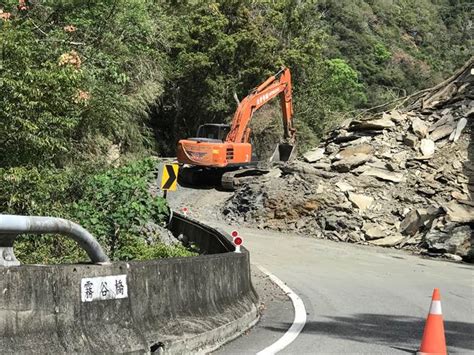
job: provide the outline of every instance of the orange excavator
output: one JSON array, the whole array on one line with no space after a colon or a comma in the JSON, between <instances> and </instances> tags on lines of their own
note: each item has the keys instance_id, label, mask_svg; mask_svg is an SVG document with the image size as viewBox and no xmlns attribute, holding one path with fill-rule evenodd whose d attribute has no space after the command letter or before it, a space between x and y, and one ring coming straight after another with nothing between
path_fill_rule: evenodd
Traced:
<instances>
[{"instance_id":1,"label":"orange excavator","mask_svg":"<svg viewBox=\"0 0 474 355\"><path fill-rule=\"evenodd\" d=\"M292 87L290 69L283 68L254 89L240 102L230 125L224 124L206 124L199 126L196 138L183 139L178 142L177 153L178 163L182 165L180 173L180 181L190 185L210 182L215 183L215 176L219 177L223 188L233 190L247 177L265 174L269 168L262 168L253 151L250 141L251 131L249 124L255 112L274 98L279 95L283 118L283 142L279 143L269 162L290 161L295 156L295 135L296 131L293 124Z\"/></svg>"}]
</instances>

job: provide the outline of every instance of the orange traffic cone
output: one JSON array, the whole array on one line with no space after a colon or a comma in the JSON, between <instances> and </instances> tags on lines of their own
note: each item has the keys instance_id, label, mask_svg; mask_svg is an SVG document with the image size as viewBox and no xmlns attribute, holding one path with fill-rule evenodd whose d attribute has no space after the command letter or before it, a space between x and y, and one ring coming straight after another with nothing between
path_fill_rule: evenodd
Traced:
<instances>
[{"instance_id":1,"label":"orange traffic cone","mask_svg":"<svg viewBox=\"0 0 474 355\"><path fill-rule=\"evenodd\" d=\"M417 354L423 355L428 354L447 354L443 321L439 289L435 288L433 292L432 300L429 313L427 319L425 326L420 349Z\"/></svg>"}]
</instances>

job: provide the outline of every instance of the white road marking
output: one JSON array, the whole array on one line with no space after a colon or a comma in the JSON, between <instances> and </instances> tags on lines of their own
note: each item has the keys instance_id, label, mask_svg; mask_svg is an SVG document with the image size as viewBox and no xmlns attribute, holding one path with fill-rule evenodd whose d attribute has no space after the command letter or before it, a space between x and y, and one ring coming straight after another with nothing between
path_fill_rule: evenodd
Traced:
<instances>
[{"instance_id":1,"label":"white road marking","mask_svg":"<svg viewBox=\"0 0 474 355\"><path fill-rule=\"evenodd\" d=\"M281 338L268 347L257 353L257 355L266 355L275 354L282 350L295 340L304 327L306 322L306 310L303 302L299 296L295 293L282 281L263 267L257 265L258 268L264 273L288 295L293 304L295 314L293 324Z\"/></svg>"}]
</instances>

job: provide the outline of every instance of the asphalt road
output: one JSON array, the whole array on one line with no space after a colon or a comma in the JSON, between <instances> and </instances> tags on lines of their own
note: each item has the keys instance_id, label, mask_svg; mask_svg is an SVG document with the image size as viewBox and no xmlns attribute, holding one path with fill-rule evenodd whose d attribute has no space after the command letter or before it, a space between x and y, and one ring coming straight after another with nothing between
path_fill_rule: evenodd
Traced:
<instances>
[{"instance_id":1,"label":"asphalt road","mask_svg":"<svg viewBox=\"0 0 474 355\"><path fill-rule=\"evenodd\" d=\"M403 251L341 243L253 229L229 226L215 220L209 204L224 200L227 196L222 193L208 191L188 192L184 190L177 194L172 203L177 207L187 203L192 206L202 221L229 231L237 228L251 254L251 262L263 266L283 281L303 299L307 313L307 322L301 334L281 353L294 354L335 353L366 354L403 354L416 352L420 344L425 320L429 309L433 288L440 287L447 345L450 353L474 354L474 268L470 265L421 258ZM269 345L289 328L293 319L293 313L276 308L267 311L266 323L261 322L250 334L237 339L220 350L220 354L252 354Z\"/></svg>"},{"instance_id":2,"label":"asphalt road","mask_svg":"<svg viewBox=\"0 0 474 355\"><path fill-rule=\"evenodd\" d=\"M474 269L471 265L425 259L402 252L375 247L366 247L267 232L252 229L240 228L246 247L251 251L251 261L263 266L282 280L303 299L308 314L306 325L299 337L281 353L294 354L335 353L372 353L394 354L412 353L418 349L422 335L424 323L429 309L433 288L440 287L447 345L450 353L474 353ZM292 318L278 323L270 328L264 326L260 338L272 333L284 333L291 324ZM222 353L252 353L254 349L246 338L239 344L234 344ZM230 231L235 228L220 225Z\"/></svg>"},{"instance_id":3,"label":"asphalt road","mask_svg":"<svg viewBox=\"0 0 474 355\"><path fill-rule=\"evenodd\" d=\"M259 296L259 307L261 315L258 325L247 331L237 339L225 345L213 353L213 355L240 354L255 354L274 343L281 337L282 333L270 330L293 319L293 306L290 300L285 293L257 268L252 267L252 282Z\"/></svg>"}]
</instances>

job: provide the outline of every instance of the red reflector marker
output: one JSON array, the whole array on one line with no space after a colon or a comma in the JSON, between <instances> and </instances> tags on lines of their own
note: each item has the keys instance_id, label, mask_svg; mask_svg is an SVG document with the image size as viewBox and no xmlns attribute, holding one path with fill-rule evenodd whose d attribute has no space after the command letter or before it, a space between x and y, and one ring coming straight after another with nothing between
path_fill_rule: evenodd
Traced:
<instances>
[{"instance_id":1,"label":"red reflector marker","mask_svg":"<svg viewBox=\"0 0 474 355\"><path fill-rule=\"evenodd\" d=\"M243 239L240 237L235 237L233 241L235 246L235 251L236 253L240 253L241 251L240 252L240 247L242 244L243 243Z\"/></svg>"}]
</instances>

